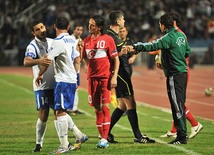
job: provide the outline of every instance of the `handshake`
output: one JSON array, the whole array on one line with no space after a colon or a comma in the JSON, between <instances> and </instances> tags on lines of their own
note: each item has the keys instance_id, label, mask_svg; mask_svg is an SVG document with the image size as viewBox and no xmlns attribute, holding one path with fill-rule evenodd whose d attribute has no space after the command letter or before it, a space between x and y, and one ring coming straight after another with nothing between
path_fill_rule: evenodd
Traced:
<instances>
[{"instance_id":1,"label":"handshake","mask_svg":"<svg viewBox=\"0 0 214 155\"><path fill-rule=\"evenodd\" d=\"M121 53L124 54L130 53L133 54L137 55L139 52L134 49L134 46L130 45L126 45L122 47Z\"/></svg>"}]
</instances>

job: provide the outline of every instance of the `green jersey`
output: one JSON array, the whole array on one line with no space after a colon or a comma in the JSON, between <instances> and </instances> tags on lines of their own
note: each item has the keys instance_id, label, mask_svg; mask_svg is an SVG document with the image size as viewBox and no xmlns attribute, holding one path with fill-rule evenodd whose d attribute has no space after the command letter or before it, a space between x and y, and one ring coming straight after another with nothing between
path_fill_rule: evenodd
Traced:
<instances>
[{"instance_id":1,"label":"green jersey","mask_svg":"<svg viewBox=\"0 0 214 155\"><path fill-rule=\"evenodd\" d=\"M191 51L190 47L187 41L187 39L185 35L181 30L173 28L172 28L168 30L167 30L165 35L162 37L156 40L151 42L145 43L138 42L138 43L134 45L134 49L139 52L148 52L150 51L161 50L161 55L162 67L164 71L166 77L178 74L185 72L187 72L187 68L186 59L189 55Z\"/></svg>"}]
</instances>

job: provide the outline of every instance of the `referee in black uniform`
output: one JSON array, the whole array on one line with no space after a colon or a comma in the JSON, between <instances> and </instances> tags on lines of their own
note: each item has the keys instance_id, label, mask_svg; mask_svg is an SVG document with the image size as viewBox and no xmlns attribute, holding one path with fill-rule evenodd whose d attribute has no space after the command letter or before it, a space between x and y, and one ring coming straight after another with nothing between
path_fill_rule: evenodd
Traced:
<instances>
[{"instance_id":1,"label":"referee in black uniform","mask_svg":"<svg viewBox=\"0 0 214 155\"><path fill-rule=\"evenodd\" d=\"M124 27L125 20L124 19L124 13L120 11L114 11L110 13L109 18L110 22L110 26L106 33L111 36L112 36L115 42L119 55L120 65L117 80L116 94L118 101L118 106L113 112L111 118L111 123L108 137L108 141L111 143L116 143L118 142L114 140L114 136L111 134L111 130L121 117L126 110L128 118L128 119L132 128L132 130L134 134L134 142L137 143L154 143L155 141L149 138L142 134L141 134L138 123L138 118L136 110L136 103L134 97L134 93L132 83L131 81L132 69L131 65L127 62L130 56L125 50L121 51L122 47L126 45L126 42L122 41L118 34L120 29Z\"/></svg>"}]
</instances>

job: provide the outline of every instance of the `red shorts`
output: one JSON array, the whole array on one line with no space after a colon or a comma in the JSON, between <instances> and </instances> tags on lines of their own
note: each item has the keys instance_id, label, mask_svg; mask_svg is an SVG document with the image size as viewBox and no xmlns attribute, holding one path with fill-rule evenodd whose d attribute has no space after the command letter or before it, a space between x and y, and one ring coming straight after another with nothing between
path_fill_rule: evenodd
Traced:
<instances>
[{"instance_id":1,"label":"red shorts","mask_svg":"<svg viewBox=\"0 0 214 155\"><path fill-rule=\"evenodd\" d=\"M89 78L88 81L88 101L90 105L94 106L102 104L110 103L111 94L110 83L110 79L106 79L105 77L105 79L93 78Z\"/></svg>"}]
</instances>

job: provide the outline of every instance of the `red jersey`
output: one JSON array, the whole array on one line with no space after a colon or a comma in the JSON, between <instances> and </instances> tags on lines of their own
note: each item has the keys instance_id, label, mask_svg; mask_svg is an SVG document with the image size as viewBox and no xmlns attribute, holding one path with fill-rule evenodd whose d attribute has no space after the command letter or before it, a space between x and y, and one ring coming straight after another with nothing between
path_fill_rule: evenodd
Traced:
<instances>
[{"instance_id":1,"label":"red jersey","mask_svg":"<svg viewBox=\"0 0 214 155\"><path fill-rule=\"evenodd\" d=\"M87 58L88 60L88 73L87 78L95 77L104 78L110 78L111 74L111 59L118 55L115 44L113 38L106 34L102 35L101 35L95 38L92 36L86 37L84 40L83 54L83 58Z\"/></svg>"}]
</instances>

